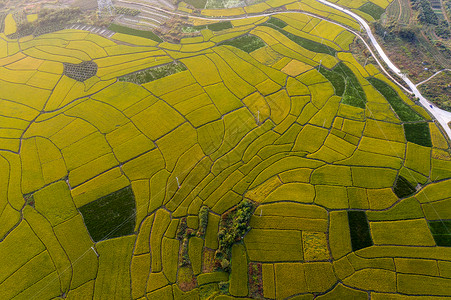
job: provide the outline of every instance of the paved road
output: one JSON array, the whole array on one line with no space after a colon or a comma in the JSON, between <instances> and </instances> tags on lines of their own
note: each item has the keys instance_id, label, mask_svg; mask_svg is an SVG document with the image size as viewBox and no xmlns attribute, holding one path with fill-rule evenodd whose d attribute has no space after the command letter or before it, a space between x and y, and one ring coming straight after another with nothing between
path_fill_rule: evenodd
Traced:
<instances>
[{"instance_id":1,"label":"paved road","mask_svg":"<svg viewBox=\"0 0 451 300\"><path fill-rule=\"evenodd\" d=\"M349 10L335 4L329 2L325 0L315 0L324 4L334 8L340 11L349 15L358 21L363 27L365 29L372 44L380 56L391 70L401 77L404 81L409 87L412 92L420 101L421 105L433 115L441 125L451 140L451 129L448 125L451 121L451 112L444 111L434 105L424 98L415 85L406 75L402 73L400 69L393 64L385 53L382 48L377 41L370 28L367 22L362 18L356 14Z\"/></svg>"}]
</instances>

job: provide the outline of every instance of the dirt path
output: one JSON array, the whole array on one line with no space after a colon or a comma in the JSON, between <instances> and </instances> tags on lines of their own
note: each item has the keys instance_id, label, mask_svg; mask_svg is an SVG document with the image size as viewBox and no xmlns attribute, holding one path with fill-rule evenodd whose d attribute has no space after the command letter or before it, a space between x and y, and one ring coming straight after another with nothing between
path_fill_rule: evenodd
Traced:
<instances>
[{"instance_id":1,"label":"dirt path","mask_svg":"<svg viewBox=\"0 0 451 300\"><path fill-rule=\"evenodd\" d=\"M434 74L425 80L415 85L418 87L420 85L425 83L437 75L444 71L451 71L451 69L443 69L439 71Z\"/></svg>"}]
</instances>

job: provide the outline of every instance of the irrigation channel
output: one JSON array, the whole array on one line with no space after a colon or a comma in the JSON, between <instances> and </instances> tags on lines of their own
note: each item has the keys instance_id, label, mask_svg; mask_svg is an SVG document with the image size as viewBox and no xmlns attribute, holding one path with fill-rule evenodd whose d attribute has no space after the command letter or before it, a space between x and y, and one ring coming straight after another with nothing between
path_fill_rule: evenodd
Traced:
<instances>
[{"instance_id":1,"label":"irrigation channel","mask_svg":"<svg viewBox=\"0 0 451 300\"><path fill-rule=\"evenodd\" d=\"M410 80L389 58L385 53L373 34L369 25L363 18L349 10L333 3L323 0L316 0L316 1L347 14L356 20L366 32L372 45L379 56L392 71L396 74L406 83L410 90L397 82L385 69L379 61L371 48L366 42L364 38L358 33L341 24L325 18L303 11L282 11L285 12L295 12L300 13L327 21L340 26L348 30L360 38L365 44L376 60L378 64L388 77L399 85L402 89L418 98L420 103L439 123L450 139L451 139L451 129L449 124L451 121L451 112L446 111L439 108L424 97L417 88L417 85ZM233 17L217 18L213 18L198 16L193 16L188 14L170 11L166 9L156 7L146 4L140 3L137 5L146 7L162 13L179 16L189 17L195 19L201 19L219 21L225 21L249 18L249 17L270 16L281 13L279 12L263 13ZM124 0L118 0L119 3L130 4L135 2Z\"/></svg>"}]
</instances>

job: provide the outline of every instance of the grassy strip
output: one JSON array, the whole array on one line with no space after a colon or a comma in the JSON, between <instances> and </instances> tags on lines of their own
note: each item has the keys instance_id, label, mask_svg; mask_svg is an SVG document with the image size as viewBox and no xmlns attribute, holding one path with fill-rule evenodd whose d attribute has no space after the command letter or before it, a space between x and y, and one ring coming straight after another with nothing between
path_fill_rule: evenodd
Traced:
<instances>
[{"instance_id":1,"label":"grassy strip","mask_svg":"<svg viewBox=\"0 0 451 300\"><path fill-rule=\"evenodd\" d=\"M404 130L407 141L423 146L428 147L432 147L432 145L429 126L427 122L424 122L420 123L411 123L403 124L404 128Z\"/></svg>"},{"instance_id":2,"label":"grassy strip","mask_svg":"<svg viewBox=\"0 0 451 300\"><path fill-rule=\"evenodd\" d=\"M403 177L402 176L398 176L397 180L396 180L394 188L394 192L398 197L399 198L404 198L411 195L415 193L416 191L415 187L413 187L411 183Z\"/></svg>"},{"instance_id":3,"label":"grassy strip","mask_svg":"<svg viewBox=\"0 0 451 300\"><path fill-rule=\"evenodd\" d=\"M287 24L279 19L271 18L265 23L261 25L267 26L277 30L284 35L297 44L304 48L313 52L319 53L323 53L328 54L335 57L336 50L326 45L295 35L284 30L281 26L285 27Z\"/></svg>"},{"instance_id":4,"label":"grassy strip","mask_svg":"<svg viewBox=\"0 0 451 300\"><path fill-rule=\"evenodd\" d=\"M342 103L356 107L365 108L366 102L366 96L358 80L352 71L342 61L333 68L334 69L329 70L321 66L319 68L319 72L327 78L333 85L337 96L342 96Z\"/></svg>"},{"instance_id":5,"label":"grassy strip","mask_svg":"<svg viewBox=\"0 0 451 300\"><path fill-rule=\"evenodd\" d=\"M395 90L386 83L374 77L370 77L368 80L387 100L390 104L400 119L404 122L411 122L424 120L422 116L421 116L416 112L407 104L403 101Z\"/></svg>"},{"instance_id":6,"label":"grassy strip","mask_svg":"<svg viewBox=\"0 0 451 300\"><path fill-rule=\"evenodd\" d=\"M429 221L428 224L434 239L438 247L439 246L451 247L451 221L445 221L442 220L438 221Z\"/></svg>"},{"instance_id":7,"label":"grassy strip","mask_svg":"<svg viewBox=\"0 0 451 300\"><path fill-rule=\"evenodd\" d=\"M379 6L371 2L367 2L358 9L359 10L371 16L376 20L380 19L381 15L385 12L385 10Z\"/></svg>"},{"instance_id":8,"label":"grassy strip","mask_svg":"<svg viewBox=\"0 0 451 300\"><path fill-rule=\"evenodd\" d=\"M117 80L122 81L131 82L137 84L141 84L149 82L171 75L175 74L179 72L187 70L185 66L181 62L176 62L168 64L162 66L154 67L120 77Z\"/></svg>"},{"instance_id":9,"label":"grassy strip","mask_svg":"<svg viewBox=\"0 0 451 300\"><path fill-rule=\"evenodd\" d=\"M221 43L221 45L230 45L249 53L254 51L265 46L266 45L263 40L256 36L247 34Z\"/></svg>"},{"instance_id":10,"label":"grassy strip","mask_svg":"<svg viewBox=\"0 0 451 300\"><path fill-rule=\"evenodd\" d=\"M134 217L136 209L134 196L131 187L129 186L87 204L79 208L89 233L95 242L105 239L109 239L131 234L134 232L135 222L135 217Z\"/></svg>"},{"instance_id":11,"label":"grassy strip","mask_svg":"<svg viewBox=\"0 0 451 300\"><path fill-rule=\"evenodd\" d=\"M136 36L145 38L153 40L157 42L162 42L163 40L156 35L156 34L151 31L147 31L139 30L123 26L116 24L112 23L108 28L110 30L119 33L121 33Z\"/></svg>"},{"instance_id":12,"label":"grassy strip","mask_svg":"<svg viewBox=\"0 0 451 300\"><path fill-rule=\"evenodd\" d=\"M373 245L370 233L369 225L365 211L348 211L348 219L351 237L352 248L353 252Z\"/></svg>"}]
</instances>

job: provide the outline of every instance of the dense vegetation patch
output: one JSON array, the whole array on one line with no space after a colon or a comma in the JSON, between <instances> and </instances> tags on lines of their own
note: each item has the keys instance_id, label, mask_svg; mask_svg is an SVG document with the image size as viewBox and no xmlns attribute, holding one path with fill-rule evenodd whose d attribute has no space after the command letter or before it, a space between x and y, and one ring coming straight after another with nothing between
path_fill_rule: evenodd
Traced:
<instances>
[{"instance_id":1,"label":"dense vegetation patch","mask_svg":"<svg viewBox=\"0 0 451 300\"><path fill-rule=\"evenodd\" d=\"M91 61L88 61L77 64L65 63L63 63L64 69L63 74L72 79L82 82L96 75L98 68L97 64L95 62Z\"/></svg>"},{"instance_id":2,"label":"dense vegetation patch","mask_svg":"<svg viewBox=\"0 0 451 300\"><path fill-rule=\"evenodd\" d=\"M430 1L426 0L411 0L412 6L414 10L418 11L418 18L421 22L434 25L438 25L439 21L438 17L437 16L432 8Z\"/></svg>"},{"instance_id":3,"label":"dense vegetation patch","mask_svg":"<svg viewBox=\"0 0 451 300\"><path fill-rule=\"evenodd\" d=\"M215 254L215 258L219 267L228 271L230 262L232 245L240 241L244 236L246 232L250 230L249 221L255 209L254 204L252 201L245 199L239 203L236 207L223 214L221 218L218 234L219 242L219 247Z\"/></svg>"},{"instance_id":4,"label":"dense vegetation patch","mask_svg":"<svg viewBox=\"0 0 451 300\"><path fill-rule=\"evenodd\" d=\"M332 84L335 90L335 94L342 97L342 103L353 106L361 108L365 108L366 100L366 96L364 91L355 75L350 68L346 66L342 61L333 68L334 69L329 70L321 66L319 68L319 72L325 76Z\"/></svg>"},{"instance_id":5,"label":"dense vegetation patch","mask_svg":"<svg viewBox=\"0 0 451 300\"><path fill-rule=\"evenodd\" d=\"M173 74L183 71L187 70L184 64L178 62L175 62L164 65L147 69L130 74L123 76L118 78L119 81L123 81L130 82L137 84L141 84L153 81Z\"/></svg>"},{"instance_id":6,"label":"dense vegetation patch","mask_svg":"<svg viewBox=\"0 0 451 300\"><path fill-rule=\"evenodd\" d=\"M375 20L380 19L381 15L385 12L385 10L379 6L371 2L367 2L358 9L359 10L367 14L372 16Z\"/></svg>"},{"instance_id":7,"label":"dense vegetation patch","mask_svg":"<svg viewBox=\"0 0 451 300\"><path fill-rule=\"evenodd\" d=\"M401 176L398 176L394 186L394 192L398 197L399 198L404 198L413 194L417 191L416 190L415 188L408 180Z\"/></svg>"},{"instance_id":8,"label":"dense vegetation patch","mask_svg":"<svg viewBox=\"0 0 451 300\"><path fill-rule=\"evenodd\" d=\"M420 123L409 123L403 124L404 128L404 130L407 141L423 146L428 147L432 147L432 145L429 126L427 122L424 122Z\"/></svg>"},{"instance_id":9,"label":"dense vegetation patch","mask_svg":"<svg viewBox=\"0 0 451 300\"><path fill-rule=\"evenodd\" d=\"M369 225L365 211L348 211L348 219L350 231L352 247L353 252L357 250L372 246L373 244L370 233Z\"/></svg>"},{"instance_id":10,"label":"dense vegetation patch","mask_svg":"<svg viewBox=\"0 0 451 300\"><path fill-rule=\"evenodd\" d=\"M407 122L420 121L424 119L416 112L407 104L403 101L395 90L386 83L376 78L372 77L367 80L385 97L401 120L402 121Z\"/></svg>"},{"instance_id":11,"label":"dense vegetation patch","mask_svg":"<svg viewBox=\"0 0 451 300\"><path fill-rule=\"evenodd\" d=\"M120 33L136 36L145 38L153 40L157 42L162 42L162 39L156 35L156 34L151 31L147 31L139 30L115 24L114 23L109 25L108 29L115 32Z\"/></svg>"},{"instance_id":12,"label":"dense vegetation patch","mask_svg":"<svg viewBox=\"0 0 451 300\"><path fill-rule=\"evenodd\" d=\"M448 221L439 220L441 221L429 221L428 224L434 239L437 245L438 246L442 246L451 247L451 221L447 220Z\"/></svg>"},{"instance_id":13,"label":"dense vegetation patch","mask_svg":"<svg viewBox=\"0 0 451 300\"><path fill-rule=\"evenodd\" d=\"M135 199L131 187L129 186L87 204L79 208L89 233L95 242L106 239L109 239L134 233L135 221L135 211L136 213Z\"/></svg>"},{"instance_id":14,"label":"dense vegetation patch","mask_svg":"<svg viewBox=\"0 0 451 300\"><path fill-rule=\"evenodd\" d=\"M262 40L258 37L253 35L247 34L221 43L221 45L230 45L240 49L248 53L252 52L256 50L265 46L266 45L263 40Z\"/></svg>"},{"instance_id":15,"label":"dense vegetation patch","mask_svg":"<svg viewBox=\"0 0 451 300\"><path fill-rule=\"evenodd\" d=\"M326 45L298 36L288 32L283 29L287 24L279 19L274 18L270 18L266 23L262 24L263 26L267 26L277 30L284 35L297 44L304 48L313 52L322 53L328 54L335 57L336 50Z\"/></svg>"}]
</instances>

